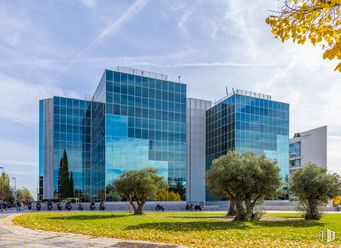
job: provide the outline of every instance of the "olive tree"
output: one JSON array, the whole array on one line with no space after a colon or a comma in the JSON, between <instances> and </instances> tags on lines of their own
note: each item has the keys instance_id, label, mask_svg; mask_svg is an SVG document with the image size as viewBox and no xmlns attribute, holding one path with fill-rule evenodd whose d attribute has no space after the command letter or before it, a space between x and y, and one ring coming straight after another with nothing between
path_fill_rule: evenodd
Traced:
<instances>
[{"instance_id":1,"label":"olive tree","mask_svg":"<svg viewBox=\"0 0 341 248\"><path fill-rule=\"evenodd\" d=\"M134 214L143 214L143 207L147 199L155 198L158 192L162 189L167 188L167 183L163 177L157 175L157 169L151 168L146 168L139 170L132 170L125 172L119 177L112 182L116 190L120 195L128 200L134 210Z\"/></svg>"},{"instance_id":2,"label":"olive tree","mask_svg":"<svg viewBox=\"0 0 341 248\"><path fill-rule=\"evenodd\" d=\"M315 164L310 163L305 166L299 169L292 174L289 179L289 189L298 200L299 201L299 205L305 212L305 219L310 220L317 220L321 218L321 212L320 210L323 205L327 204L329 199L336 195L340 193L341 189L341 182L340 177L337 173L331 174L327 173L326 169L322 168Z\"/></svg>"},{"instance_id":3,"label":"olive tree","mask_svg":"<svg viewBox=\"0 0 341 248\"><path fill-rule=\"evenodd\" d=\"M243 221L247 221L255 218L254 208L256 204L262 201L266 197L272 196L280 186L280 170L275 161L270 160L264 155L258 156L254 153L248 152L241 155L235 151L230 151L226 154L213 161L212 165L207 172L206 177L208 187L211 192L217 195L228 198L235 203L236 211L236 215L235 220Z\"/></svg>"}]
</instances>

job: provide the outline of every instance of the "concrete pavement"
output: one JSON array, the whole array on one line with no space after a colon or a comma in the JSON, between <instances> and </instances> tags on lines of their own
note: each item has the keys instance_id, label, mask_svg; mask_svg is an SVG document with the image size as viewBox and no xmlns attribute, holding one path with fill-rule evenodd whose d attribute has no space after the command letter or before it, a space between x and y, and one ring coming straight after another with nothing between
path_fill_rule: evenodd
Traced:
<instances>
[{"instance_id":1,"label":"concrete pavement","mask_svg":"<svg viewBox=\"0 0 341 248\"><path fill-rule=\"evenodd\" d=\"M5 248L24 247L45 248L49 247L54 248L60 247L73 248L85 248L89 247L100 248L107 248L111 247L126 248L176 248L179 246L140 241L129 241L110 238L95 237L86 235L66 233L50 232L33 230L14 225L12 222L13 218L19 214L16 213L0 214L0 247Z\"/></svg>"}]
</instances>

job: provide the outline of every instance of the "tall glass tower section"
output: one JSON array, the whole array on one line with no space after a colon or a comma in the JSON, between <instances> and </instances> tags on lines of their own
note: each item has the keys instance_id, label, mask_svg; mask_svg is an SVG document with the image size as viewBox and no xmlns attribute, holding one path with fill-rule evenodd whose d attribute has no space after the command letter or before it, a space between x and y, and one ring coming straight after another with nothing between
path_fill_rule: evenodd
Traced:
<instances>
[{"instance_id":1,"label":"tall glass tower section","mask_svg":"<svg viewBox=\"0 0 341 248\"><path fill-rule=\"evenodd\" d=\"M121 67L115 71L105 70L103 75L92 99L88 101L61 97L55 97L40 101L40 138L39 155L40 159L39 174L39 192L41 198L50 199L59 195L60 160L65 149L67 153L69 162L69 173L73 175L75 195L87 199L101 200L105 199L105 187L125 171L147 167L154 167L169 183L182 182L186 187L186 84L168 81L166 75L147 72Z\"/></svg>"},{"instance_id":2,"label":"tall glass tower section","mask_svg":"<svg viewBox=\"0 0 341 248\"><path fill-rule=\"evenodd\" d=\"M241 153L249 151L259 154L264 154L276 161L281 170L281 175L284 179L288 174L289 138L289 104L271 100L271 96L239 90L235 90L234 93L225 98L220 101L206 112L206 169L209 169L213 160L224 154L230 150L235 150ZM208 200L212 199L208 193L207 195Z\"/></svg>"},{"instance_id":3,"label":"tall glass tower section","mask_svg":"<svg viewBox=\"0 0 341 248\"><path fill-rule=\"evenodd\" d=\"M55 97L40 101L40 145L39 149L40 163L39 171L40 179L39 195L45 194L45 198L51 199L58 196L60 185L60 161L64 151L66 151L68 158L68 165L71 178L71 172L74 183L74 194L76 197L89 193L89 184L86 172L89 170L91 161L90 152L91 145L90 140L90 126L91 122L89 109L91 105L90 101L60 97ZM50 190L44 192L44 186Z\"/></svg>"},{"instance_id":4,"label":"tall glass tower section","mask_svg":"<svg viewBox=\"0 0 341 248\"><path fill-rule=\"evenodd\" d=\"M156 74L150 74L149 76L135 75L131 73L112 71L106 70L105 75L106 82L105 107L105 183L107 185L125 171L142 168L148 166L157 168L160 175L164 176L170 183L180 181L185 184L186 178L186 85L174 82L168 81L164 75Z\"/></svg>"}]
</instances>

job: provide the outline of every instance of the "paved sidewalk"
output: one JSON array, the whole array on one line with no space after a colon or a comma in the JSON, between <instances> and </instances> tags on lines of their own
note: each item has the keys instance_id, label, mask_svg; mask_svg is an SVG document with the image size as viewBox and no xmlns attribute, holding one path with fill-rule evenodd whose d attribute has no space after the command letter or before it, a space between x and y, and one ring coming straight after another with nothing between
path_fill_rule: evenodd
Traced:
<instances>
[{"instance_id":1,"label":"paved sidewalk","mask_svg":"<svg viewBox=\"0 0 341 248\"><path fill-rule=\"evenodd\" d=\"M33 230L14 225L11 220L19 214L0 214L0 248L29 247L39 248L56 247L83 248L92 247L101 248L105 247L134 248L174 248L179 247L174 245L159 244L155 243L140 241L127 241L111 238L103 238L84 235L79 234L63 233L40 231Z\"/></svg>"}]
</instances>

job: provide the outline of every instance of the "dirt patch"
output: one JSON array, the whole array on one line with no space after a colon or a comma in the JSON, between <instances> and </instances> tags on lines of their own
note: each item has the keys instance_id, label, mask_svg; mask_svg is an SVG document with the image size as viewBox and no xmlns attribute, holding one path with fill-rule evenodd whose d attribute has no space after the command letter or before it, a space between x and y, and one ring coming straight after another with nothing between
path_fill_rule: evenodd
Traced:
<instances>
[{"instance_id":1,"label":"dirt patch","mask_svg":"<svg viewBox=\"0 0 341 248\"><path fill-rule=\"evenodd\" d=\"M273 216L265 216L261 217L261 220L264 221L296 221L300 219L304 220L302 219L304 218L298 217L289 217Z\"/></svg>"}]
</instances>

